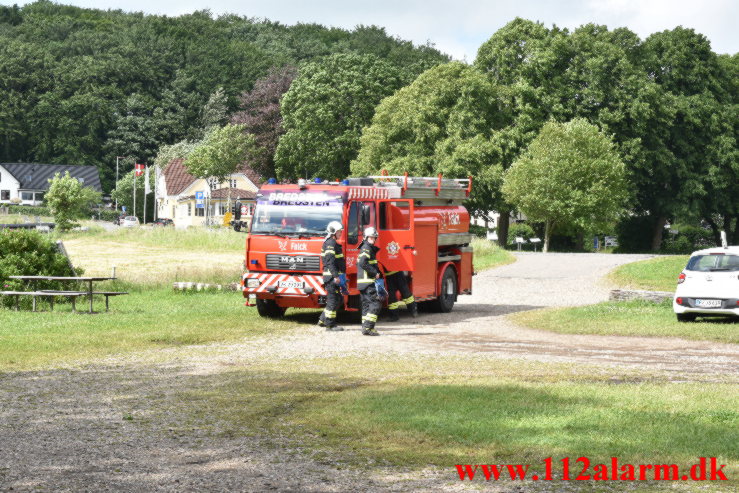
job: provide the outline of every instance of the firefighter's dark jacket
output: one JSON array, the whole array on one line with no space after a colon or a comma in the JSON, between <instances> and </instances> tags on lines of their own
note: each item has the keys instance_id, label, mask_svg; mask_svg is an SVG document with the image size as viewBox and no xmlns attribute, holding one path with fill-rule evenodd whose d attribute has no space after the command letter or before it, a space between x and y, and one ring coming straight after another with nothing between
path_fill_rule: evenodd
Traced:
<instances>
[{"instance_id":1,"label":"firefighter's dark jacket","mask_svg":"<svg viewBox=\"0 0 739 493\"><path fill-rule=\"evenodd\" d=\"M329 237L323 242L322 250L324 283L328 282L332 279L337 277L341 274L345 273L345 261L342 247L333 237Z\"/></svg>"},{"instance_id":2,"label":"firefighter's dark jacket","mask_svg":"<svg viewBox=\"0 0 739 493\"><path fill-rule=\"evenodd\" d=\"M359 268L357 275L357 286L359 290L362 290L373 283L376 277L380 272L376 258L376 254L380 249L365 240L360 246L360 251L357 258L357 264Z\"/></svg>"}]
</instances>

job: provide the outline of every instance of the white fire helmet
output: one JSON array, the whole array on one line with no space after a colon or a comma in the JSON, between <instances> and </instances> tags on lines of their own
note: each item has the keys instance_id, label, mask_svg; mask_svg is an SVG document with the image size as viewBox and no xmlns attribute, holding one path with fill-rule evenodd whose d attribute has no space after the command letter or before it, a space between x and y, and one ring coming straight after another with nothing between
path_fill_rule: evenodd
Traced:
<instances>
[{"instance_id":1,"label":"white fire helmet","mask_svg":"<svg viewBox=\"0 0 739 493\"><path fill-rule=\"evenodd\" d=\"M331 221L327 226L326 231L326 235L327 237L338 233L342 230L343 230L343 225L338 221Z\"/></svg>"},{"instance_id":2,"label":"white fire helmet","mask_svg":"<svg viewBox=\"0 0 739 493\"><path fill-rule=\"evenodd\" d=\"M377 231L374 227L367 227L364 231L364 237L367 238L371 237L378 238L379 235Z\"/></svg>"}]
</instances>

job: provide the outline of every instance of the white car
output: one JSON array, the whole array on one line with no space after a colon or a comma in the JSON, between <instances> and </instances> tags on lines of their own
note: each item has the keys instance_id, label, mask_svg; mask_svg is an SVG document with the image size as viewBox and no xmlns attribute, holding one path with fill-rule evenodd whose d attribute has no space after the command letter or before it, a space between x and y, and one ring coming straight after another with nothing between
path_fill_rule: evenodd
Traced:
<instances>
[{"instance_id":1,"label":"white car","mask_svg":"<svg viewBox=\"0 0 739 493\"><path fill-rule=\"evenodd\" d=\"M678 320L682 322L694 321L697 316L734 316L739 318L739 246L729 246L706 249L694 252L691 256L687 265L678 278L678 283L675 295L673 299L673 308Z\"/></svg>"},{"instance_id":2,"label":"white car","mask_svg":"<svg viewBox=\"0 0 739 493\"><path fill-rule=\"evenodd\" d=\"M137 217L133 216L125 216L121 221L121 226L124 227L135 227L140 225L139 221Z\"/></svg>"}]
</instances>

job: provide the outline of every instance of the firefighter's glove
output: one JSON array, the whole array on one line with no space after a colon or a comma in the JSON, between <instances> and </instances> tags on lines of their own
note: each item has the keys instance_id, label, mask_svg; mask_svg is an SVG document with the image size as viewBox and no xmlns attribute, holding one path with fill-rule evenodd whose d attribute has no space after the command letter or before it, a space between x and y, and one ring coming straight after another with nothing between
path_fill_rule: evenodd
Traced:
<instances>
[{"instance_id":1,"label":"firefighter's glove","mask_svg":"<svg viewBox=\"0 0 739 493\"><path fill-rule=\"evenodd\" d=\"M339 274L339 284L340 290L342 295L349 295L349 293L346 276L345 274Z\"/></svg>"},{"instance_id":2,"label":"firefighter's glove","mask_svg":"<svg viewBox=\"0 0 739 493\"><path fill-rule=\"evenodd\" d=\"M379 279L375 280L375 288L376 286L377 295L380 300L384 300L388 298L388 293L385 287L384 280L382 279Z\"/></svg>"}]
</instances>

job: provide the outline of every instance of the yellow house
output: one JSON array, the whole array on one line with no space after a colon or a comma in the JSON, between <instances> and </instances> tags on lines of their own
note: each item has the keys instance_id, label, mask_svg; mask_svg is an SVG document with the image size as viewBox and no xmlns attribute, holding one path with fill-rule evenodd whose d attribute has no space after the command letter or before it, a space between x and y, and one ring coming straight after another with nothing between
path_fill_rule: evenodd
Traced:
<instances>
[{"instance_id":1,"label":"yellow house","mask_svg":"<svg viewBox=\"0 0 739 493\"><path fill-rule=\"evenodd\" d=\"M176 227L181 228L210 224L222 224L224 215L230 211L229 207L238 199L244 204L251 204L255 202L256 194L262 181L258 174L247 165L243 165L223 183L217 183L211 179L203 179L194 177L187 172L183 159L175 159L170 162L158 178L157 189L157 217L172 219ZM198 192L202 192L203 200L197 201ZM198 207L199 202L203 207Z\"/></svg>"}]
</instances>

